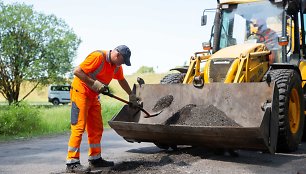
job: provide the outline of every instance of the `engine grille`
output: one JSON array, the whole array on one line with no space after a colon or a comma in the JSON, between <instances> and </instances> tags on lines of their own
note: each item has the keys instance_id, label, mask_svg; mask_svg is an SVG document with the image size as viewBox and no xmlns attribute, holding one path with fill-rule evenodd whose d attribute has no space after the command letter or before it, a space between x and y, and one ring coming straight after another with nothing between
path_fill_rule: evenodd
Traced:
<instances>
[{"instance_id":1,"label":"engine grille","mask_svg":"<svg viewBox=\"0 0 306 174\"><path fill-rule=\"evenodd\" d=\"M223 58L221 59L212 59L210 62L209 75L209 79L211 83L214 82L224 82L226 76L229 69L231 65L235 59L227 59Z\"/></svg>"}]
</instances>

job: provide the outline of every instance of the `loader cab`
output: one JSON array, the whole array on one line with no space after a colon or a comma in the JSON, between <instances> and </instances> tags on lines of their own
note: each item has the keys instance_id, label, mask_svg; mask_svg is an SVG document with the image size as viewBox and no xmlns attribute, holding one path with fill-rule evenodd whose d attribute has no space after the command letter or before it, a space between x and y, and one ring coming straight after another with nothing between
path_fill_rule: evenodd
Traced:
<instances>
[{"instance_id":1,"label":"loader cab","mask_svg":"<svg viewBox=\"0 0 306 174\"><path fill-rule=\"evenodd\" d=\"M301 1L277 1L277 2L265 0L252 2L242 1L234 1L226 0L228 1L219 3L216 12L214 26L214 30L212 35L214 38L209 40L213 40L213 53L221 49L234 45L249 43L264 43L271 52L270 59L270 64L285 63L290 62L296 64L305 54L305 46L304 15L299 12L305 12L305 7ZM208 19L203 18L202 22Z\"/></svg>"}]
</instances>

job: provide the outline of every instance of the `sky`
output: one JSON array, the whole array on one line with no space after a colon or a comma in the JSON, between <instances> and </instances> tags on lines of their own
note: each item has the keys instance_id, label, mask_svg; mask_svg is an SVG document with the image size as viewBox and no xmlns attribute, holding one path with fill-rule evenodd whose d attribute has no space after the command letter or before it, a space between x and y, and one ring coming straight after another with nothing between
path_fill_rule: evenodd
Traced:
<instances>
[{"instance_id":1,"label":"sky","mask_svg":"<svg viewBox=\"0 0 306 174\"><path fill-rule=\"evenodd\" d=\"M207 26L201 26L201 18L204 9L216 7L216 0L108 0L41 0L2 0L6 4L10 4L16 2L28 5L33 5L34 10L48 15L53 14L59 18L63 19L82 41L77 51L77 55L74 59L73 64L75 66L79 65L86 57L91 52L95 50L111 50L117 46L123 44L128 46L132 52L131 57L131 62L132 66L123 66L125 74L131 74L135 72L142 66L153 67L155 72L160 73L164 73L175 67L184 65L196 51L202 51L202 42L208 41L210 36L211 24L213 20L213 15L209 16L210 21Z\"/></svg>"}]
</instances>

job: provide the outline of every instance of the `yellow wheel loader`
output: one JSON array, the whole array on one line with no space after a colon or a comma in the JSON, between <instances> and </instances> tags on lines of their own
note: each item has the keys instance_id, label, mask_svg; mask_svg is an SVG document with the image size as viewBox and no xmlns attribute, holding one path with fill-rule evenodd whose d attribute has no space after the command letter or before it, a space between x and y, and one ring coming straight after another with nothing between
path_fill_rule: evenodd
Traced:
<instances>
[{"instance_id":1,"label":"yellow wheel loader","mask_svg":"<svg viewBox=\"0 0 306 174\"><path fill-rule=\"evenodd\" d=\"M175 147L179 145L185 145L200 146L212 148L239 149L246 149L267 151L271 153L296 151L302 139L305 120L304 116L305 106L304 100L306 73L306 58L304 13L306 13L306 0L223 0L218 2L217 8L204 10L201 22L204 26L208 21L206 13L213 11L215 15L210 41L202 44L204 51L195 53L191 58L189 67L175 68L179 73L169 74L161 80L161 84L146 84L134 85L133 91L140 100L142 106L145 110L154 112L161 111L156 117L145 118L145 114L126 105L113 118L109 123L116 132L129 142L151 142L162 148Z\"/></svg>"}]
</instances>

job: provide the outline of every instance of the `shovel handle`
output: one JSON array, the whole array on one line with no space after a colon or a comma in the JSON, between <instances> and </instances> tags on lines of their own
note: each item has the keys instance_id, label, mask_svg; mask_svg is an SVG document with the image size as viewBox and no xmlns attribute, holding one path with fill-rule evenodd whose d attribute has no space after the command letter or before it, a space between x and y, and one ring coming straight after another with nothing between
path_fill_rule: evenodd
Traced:
<instances>
[{"instance_id":1,"label":"shovel handle","mask_svg":"<svg viewBox=\"0 0 306 174\"><path fill-rule=\"evenodd\" d=\"M106 93L108 94L104 94L108 96L116 99L127 104L130 104L130 102L128 102L128 101L118 97L110 93Z\"/></svg>"},{"instance_id":2,"label":"shovel handle","mask_svg":"<svg viewBox=\"0 0 306 174\"><path fill-rule=\"evenodd\" d=\"M101 93L103 94L116 99L129 105L132 104L126 100L123 99L112 94L108 92L104 92L106 93ZM147 117L151 117L151 115L145 110L140 106L138 104L137 107L139 109L147 115Z\"/></svg>"}]
</instances>

